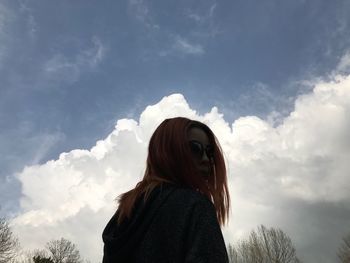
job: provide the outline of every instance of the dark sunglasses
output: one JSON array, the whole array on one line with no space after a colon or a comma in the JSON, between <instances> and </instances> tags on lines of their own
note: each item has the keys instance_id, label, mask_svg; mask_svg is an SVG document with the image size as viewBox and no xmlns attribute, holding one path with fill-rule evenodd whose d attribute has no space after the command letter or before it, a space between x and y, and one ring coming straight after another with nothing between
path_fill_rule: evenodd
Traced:
<instances>
[{"instance_id":1,"label":"dark sunglasses","mask_svg":"<svg viewBox=\"0 0 350 263\"><path fill-rule=\"evenodd\" d=\"M203 145L203 144L195 140L190 140L189 143L190 149L192 153L196 158L201 159L202 159L204 151L209 159L213 158L214 156L214 147L210 145L208 145L205 149Z\"/></svg>"}]
</instances>

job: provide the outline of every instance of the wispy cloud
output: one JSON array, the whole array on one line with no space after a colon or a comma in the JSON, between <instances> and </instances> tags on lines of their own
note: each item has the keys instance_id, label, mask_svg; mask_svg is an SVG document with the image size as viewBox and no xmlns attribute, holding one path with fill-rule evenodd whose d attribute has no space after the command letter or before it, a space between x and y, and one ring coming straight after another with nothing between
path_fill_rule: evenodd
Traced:
<instances>
[{"instance_id":1,"label":"wispy cloud","mask_svg":"<svg viewBox=\"0 0 350 263\"><path fill-rule=\"evenodd\" d=\"M150 29L155 30L159 29L159 25L155 22L153 17L147 4L144 0L130 0L128 1L129 5L129 10L130 14L138 20L145 26Z\"/></svg>"},{"instance_id":2,"label":"wispy cloud","mask_svg":"<svg viewBox=\"0 0 350 263\"><path fill-rule=\"evenodd\" d=\"M350 6L349 2L346 1L342 2L337 6L337 12L335 18L338 24L338 25L334 33L337 34L347 35L348 29L350 25L349 23L349 21L350 23L348 14Z\"/></svg>"},{"instance_id":3,"label":"wispy cloud","mask_svg":"<svg viewBox=\"0 0 350 263\"><path fill-rule=\"evenodd\" d=\"M129 5L132 9L134 13L135 17L143 22L147 19L147 17L149 14L149 10L146 4L143 0L129 0Z\"/></svg>"},{"instance_id":4,"label":"wispy cloud","mask_svg":"<svg viewBox=\"0 0 350 263\"><path fill-rule=\"evenodd\" d=\"M92 42L92 46L84 50L79 51L74 57L68 57L62 53L58 53L54 54L51 58L47 60L43 67L44 74L46 79L73 83L78 80L82 72L88 71L96 69L99 64L103 59L106 51L106 48L98 37L93 37L91 41Z\"/></svg>"},{"instance_id":5,"label":"wispy cloud","mask_svg":"<svg viewBox=\"0 0 350 263\"><path fill-rule=\"evenodd\" d=\"M220 107L230 119L235 119L241 116L242 114L247 115L254 114L261 118L266 118L271 125L274 126L281 124L285 117L288 116L293 109L294 102L296 98L296 95L292 95L285 92L276 93L268 84L261 82L256 82L244 87L244 92L243 92L234 98L226 99L223 98L217 102ZM291 83L286 85L292 85L296 89L301 89L302 86L307 84L296 83ZM310 86L314 87L314 83L308 85ZM225 104L221 103L226 100ZM299 93L305 93L305 89L304 91Z\"/></svg>"},{"instance_id":6,"label":"wispy cloud","mask_svg":"<svg viewBox=\"0 0 350 263\"><path fill-rule=\"evenodd\" d=\"M78 57L78 61L80 60L82 64L86 64L90 66L93 69L98 66L99 63L103 60L106 50L106 49L102 42L98 37L94 36L92 39L92 43L93 45L91 48L87 49L81 53Z\"/></svg>"},{"instance_id":7,"label":"wispy cloud","mask_svg":"<svg viewBox=\"0 0 350 263\"><path fill-rule=\"evenodd\" d=\"M31 38L34 39L38 30L38 26L36 21L33 15L29 15L27 25L28 29L28 33Z\"/></svg>"},{"instance_id":8,"label":"wispy cloud","mask_svg":"<svg viewBox=\"0 0 350 263\"><path fill-rule=\"evenodd\" d=\"M29 1L20 1L20 11L21 15L26 17L26 21L27 33L32 40L34 40L36 36L36 34L38 30L38 25L34 16L32 8L29 7L28 2Z\"/></svg>"},{"instance_id":9,"label":"wispy cloud","mask_svg":"<svg viewBox=\"0 0 350 263\"><path fill-rule=\"evenodd\" d=\"M186 39L179 36L178 35L175 39L174 48L176 50L180 52L180 53L194 55L201 55L205 53L204 49L200 44L196 44L192 43Z\"/></svg>"},{"instance_id":10,"label":"wispy cloud","mask_svg":"<svg viewBox=\"0 0 350 263\"><path fill-rule=\"evenodd\" d=\"M192 42L185 38L178 35L170 35L169 40L170 38L170 45L166 48L158 52L158 55L162 57L173 56L177 56L181 57L188 56L200 56L204 54L205 54L205 50L203 46L201 44L197 44Z\"/></svg>"},{"instance_id":11,"label":"wispy cloud","mask_svg":"<svg viewBox=\"0 0 350 263\"><path fill-rule=\"evenodd\" d=\"M51 149L54 146L65 138L65 135L59 132L54 132L56 133L45 133L36 135L33 139L32 137L31 140L35 140L36 142L35 150L32 157L31 164L36 164L40 163L40 161L47 156L47 154Z\"/></svg>"},{"instance_id":12,"label":"wispy cloud","mask_svg":"<svg viewBox=\"0 0 350 263\"><path fill-rule=\"evenodd\" d=\"M12 31L11 26L12 28L13 23L15 20L15 16L12 11L8 8L2 3L0 3L0 70L5 60L8 56L10 47L10 41L12 37L11 33Z\"/></svg>"},{"instance_id":13,"label":"wispy cloud","mask_svg":"<svg viewBox=\"0 0 350 263\"><path fill-rule=\"evenodd\" d=\"M194 20L195 22L201 24L208 23L212 22L209 20L213 19L213 18L215 14L215 10L217 7L217 3L213 3L209 8L205 9L196 10L187 9L185 13L186 16L190 19Z\"/></svg>"},{"instance_id":14,"label":"wispy cloud","mask_svg":"<svg viewBox=\"0 0 350 263\"><path fill-rule=\"evenodd\" d=\"M192 9L186 9L184 13L184 15L186 18L195 22L195 26L192 31L191 34L202 38L205 37L214 37L223 32L222 31L215 23L216 19L216 11L218 4L215 2L205 8L201 7L202 8Z\"/></svg>"},{"instance_id":15,"label":"wispy cloud","mask_svg":"<svg viewBox=\"0 0 350 263\"><path fill-rule=\"evenodd\" d=\"M215 10L217 6L217 5L215 2L210 8L209 13L209 17L213 17Z\"/></svg>"},{"instance_id":16,"label":"wispy cloud","mask_svg":"<svg viewBox=\"0 0 350 263\"><path fill-rule=\"evenodd\" d=\"M338 72L342 72L342 73L346 72L350 72L350 50L347 50L341 58L338 64L336 69Z\"/></svg>"}]
</instances>

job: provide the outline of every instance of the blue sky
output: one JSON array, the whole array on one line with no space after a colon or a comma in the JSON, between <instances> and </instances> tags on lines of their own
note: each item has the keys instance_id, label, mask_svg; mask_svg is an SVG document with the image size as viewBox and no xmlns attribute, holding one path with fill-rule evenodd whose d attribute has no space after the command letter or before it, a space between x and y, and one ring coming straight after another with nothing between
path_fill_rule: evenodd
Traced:
<instances>
[{"instance_id":1,"label":"blue sky","mask_svg":"<svg viewBox=\"0 0 350 263\"><path fill-rule=\"evenodd\" d=\"M273 128L284 122L295 108L295 102L299 97L311 93L317 82L330 81L335 74L349 74L350 18L350 2L344 0L326 1L224 1L148 1L140 0L118 1L31 1L3 0L0 4L0 166L0 193L1 215L13 217L23 212L24 183L16 175L22 172L25 166L31 167L43 165L49 160L57 160L62 152L69 152L74 149L89 149L112 133L118 120L124 118L138 120L148 105L155 105L166 96L181 94L190 107L200 115L210 112L214 106L224 115L223 119L230 124L244 116L254 116L268 122Z\"/></svg>"}]
</instances>

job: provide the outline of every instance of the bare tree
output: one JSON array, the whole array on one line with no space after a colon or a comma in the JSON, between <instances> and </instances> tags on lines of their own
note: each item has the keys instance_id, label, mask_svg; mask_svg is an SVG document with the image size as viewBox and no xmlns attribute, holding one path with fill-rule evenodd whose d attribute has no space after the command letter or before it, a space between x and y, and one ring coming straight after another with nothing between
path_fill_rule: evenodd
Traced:
<instances>
[{"instance_id":1,"label":"bare tree","mask_svg":"<svg viewBox=\"0 0 350 263\"><path fill-rule=\"evenodd\" d=\"M267 229L264 225L259 226L257 231L252 231L249 236L247 240L240 241L235 247L229 246L229 254L230 262L239 263L272 263L270 262L279 263L298 263L300 262L296 255L296 251L293 245L291 240L281 229L277 229L273 228Z\"/></svg>"},{"instance_id":2,"label":"bare tree","mask_svg":"<svg viewBox=\"0 0 350 263\"><path fill-rule=\"evenodd\" d=\"M62 238L59 240L53 240L47 243L46 247L50 254L50 257L54 263L81 263L82 261L80 257L80 254L75 244L68 240L66 239Z\"/></svg>"},{"instance_id":3,"label":"bare tree","mask_svg":"<svg viewBox=\"0 0 350 263\"><path fill-rule=\"evenodd\" d=\"M338 250L338 252L337 254L339 259L341 263L350 263L350 232L348 235L343 238L343 241L341 245Z\"/></svg>"},{"instance_id":4,"label":"bare tree","mask_svg":"<svg viewBox=\"0 0 350 263\"><path fill-rule=\"evenodd\" d=\"M238 260L238 254L234 246L230 244L229 244L227 248L229 260L229 262L237 262Z\"/></svg>"},{"instance_id":5,"label":"bare tree","mask_svg":"<svg viewBox=\"0 0 350 263\"><path fill-rule=\"evenodd\" d=\"M8 223L5 218L0 218L0 263L7 263L12 261L15 257L19 248L19 244L18 240L13 234Z\"/></svg>"}]
</instances>

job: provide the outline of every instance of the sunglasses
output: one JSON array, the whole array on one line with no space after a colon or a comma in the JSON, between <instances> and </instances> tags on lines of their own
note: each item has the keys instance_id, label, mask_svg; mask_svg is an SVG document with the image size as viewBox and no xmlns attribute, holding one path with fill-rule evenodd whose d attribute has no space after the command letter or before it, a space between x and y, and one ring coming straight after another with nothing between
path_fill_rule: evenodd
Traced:
<instances>
[{"instance_id":1,"label":"sunglasses","mask_svg":"<svg viewBox=\"0 0 350 263\"><path fill-rule=\"evenodd\" d=\"M209 159L210 159L214 157L214 147L210 145L208 145L205 149L203 145L203 144L195 140L190 140L189 143L190 149L192 153L196 158L201 159L202 159L203 155L204 151Z\"/></svg>"}]
</instances>

